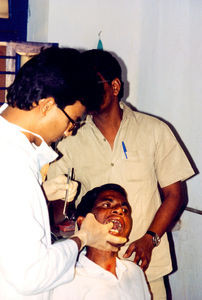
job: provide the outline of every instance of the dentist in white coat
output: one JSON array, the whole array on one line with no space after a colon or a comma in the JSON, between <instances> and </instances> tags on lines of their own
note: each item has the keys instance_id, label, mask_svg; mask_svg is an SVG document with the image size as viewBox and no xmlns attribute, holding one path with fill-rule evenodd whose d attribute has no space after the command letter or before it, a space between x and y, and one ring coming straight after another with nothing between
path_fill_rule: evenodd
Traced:
<instances>
[{"instance_id":1,"label":"dentist in white coat","mask_svg":"<svg viewBox=\"0 0 202 300\"><path fill-rule=\"evenodd\" d=\"M116 237L107 233L113 224L102 225L96 221L92 215L88 215L80 230L75 236L69 239L55 244L51 244L49 219L46 201L41 186L41 177L40 170L43 165L56 159L57 155L49 145L64 135L68 136L77 125L77 119L83 115L87 105L81 96L77 95L79 86L75 90L76 82L77 67L79 60L79 52L72 49L49 48L32 58L20 69L13 83L8 89L7 99L8 105L1 108L0 123L0 233L1 240L0 253L0 300L46 300L50 299L52 290L57 286L72 279L74 274L74 268L78 252L84 245L94 246L101 249L109 249L114 248L108 242L125 242L124 238L118 241ZM51 194L50 189L51 185L47 185L47 195Z\"/></svg>"}]
</instances>

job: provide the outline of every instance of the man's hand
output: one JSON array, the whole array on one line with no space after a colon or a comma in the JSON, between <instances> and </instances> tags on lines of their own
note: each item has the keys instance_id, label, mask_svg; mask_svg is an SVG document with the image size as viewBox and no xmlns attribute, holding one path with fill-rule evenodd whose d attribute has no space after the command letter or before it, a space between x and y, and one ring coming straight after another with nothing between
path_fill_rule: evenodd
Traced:
<instances>
[{"instance_id":1,"label":"man's hand","mask_svg":"<svg viewBox=\"0 0 202 300\"><path fill-rule=\"evenodd\" d=\"M125 253L123 257L126 258L130 257L134 251L135 253L135 257L134 262L140 266L143 271L144 271L148 268L151 258L152 251L154 247L151 236L147 234L144 235L144 236L137 240L131 243Z\"/></svg>"},{"instance_id":2,"label":"man's hand","mask_svg":"<svg viewBox=\"0 0 202 300\"><path fill-rule=\"evenodd\" d=\"M69 184L67 184L67 177L64 175L60 175L50 180L46 180L43 184L43 188L45 192L47 199L50 201L59 200L57 199L65 200L66 191L68 188L68 202L71 202L74 198L77 192L78 183L74 181L69 180Z\"/></svg>"},{"instance_id":3,"label":"man's hand","mask_svg":"<svg viewBox=\"0 0 202 300\"><path fill-rule=\"evenodd\" d=\"M77 237L81 240L81 244L80 251L85 245L90 246L99 249L109 251L117 252L119 249L120 245L122 245L128 240L124 237L115 236L109 233L109 230L113 227L113 223L104 224L104 225L100 223L97 221L92 213L88 213L81 225L81 226L80 230L73 235L73 237Z\"/></svg>"},{"instance_id":4,"label":"man's hand","mask_svg":"<svg viewBox=\"0 0 202 300\"><path fill-rule=\"evenodd\" d=\"M155 232L157 232L160 237L164 234L174 219L176 215L179 211L183 203L183 199L181 195L181 182L177 182L163 188L162 187L163 196L164 194L164 199L161 205L156 213L152 222L148 230ZM154 247L152 240L152 236L145 234L144 236L130 244L126 252L123 257L126 258L130 257L134 251L136 253L135 257L134 262L140 265L140 266L144 271L148 268L151 258L152 251Z\"/></svg>"}]
</instances>

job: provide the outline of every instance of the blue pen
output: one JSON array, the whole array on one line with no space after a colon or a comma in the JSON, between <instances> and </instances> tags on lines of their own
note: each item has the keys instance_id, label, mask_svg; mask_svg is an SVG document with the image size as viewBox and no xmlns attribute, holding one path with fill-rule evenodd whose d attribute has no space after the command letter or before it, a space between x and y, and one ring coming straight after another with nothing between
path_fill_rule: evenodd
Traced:
<instances>
[{"instance_id":1,"label":"blue pen","mask_svg":"<svg viewBox=\"0 0 202 300\"><path fill-rule=\"evenodd\" d=\"M124 141L122 141L122 145L123 149L126 159L128 159L127 155L127 151Z\"/></svg>"}]
</instances>

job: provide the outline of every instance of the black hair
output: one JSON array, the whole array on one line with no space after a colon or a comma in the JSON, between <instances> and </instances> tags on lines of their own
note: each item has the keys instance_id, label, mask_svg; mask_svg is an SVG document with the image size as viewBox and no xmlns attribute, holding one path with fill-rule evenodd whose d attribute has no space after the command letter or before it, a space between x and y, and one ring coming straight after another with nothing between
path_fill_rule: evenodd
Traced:
<instances>
[{"instance_id":1,"label":"black hair","mask_svg":"<svg viewBox=\"0 0 202 300\"><path fill-rule=\"evenodd\" d=\"M80 56L80 52L71 48L67 48L49 47L51 48L42 49L40 53L34 56L22 66L16 76L14 81L8 89L7 97L7 101L9 105L25 110L31 110L34 102L38 104L39 100L48 97L53 97L59 108L64 108L65 106L74 104L77 99L84 105L86 105L84 98L81 94L82 94L77 85L77 78L79 74Z\"/></svg>"},{"instance_id":2,"label":"black hair","mask_svg":"<svg viewBox=\"0 0 202 300\"><path fill-rule=\"evenodd\" d=\"M82 197L81 201L77 207L76 214L76 218L80 217L78 216L82 216L84 217L89 213L91 212L98 197L100 193L104 191L111 190L115 191L119 193L125 197L127 200L127 194L124 188L117 184L109 183L110 184L105 184L101 186L93 188L93 189L89 191Z\"/></svg>"},{"instance_id":3,"label":"black hair","mask_svg":"<svg viewBox=\"0 0 202 300\"><path fill-rule=\"evenodd\" d=\"M83 83L86 89L86 95L89 99L87 100L94 103L94 107L95 111L98 111L103 100L104 90L104 86L101 79L100 74L105 78L103 79L110 83L116 78L120 79L121 84L121 88L118 96L119 102L123 96L123 91L122 72L121 67L119 63L115 57L110 53L106 51L97 49L92 49L81 53L81 64L82 68L85 73L83 77Z\"/></svg>"}]
</instances>

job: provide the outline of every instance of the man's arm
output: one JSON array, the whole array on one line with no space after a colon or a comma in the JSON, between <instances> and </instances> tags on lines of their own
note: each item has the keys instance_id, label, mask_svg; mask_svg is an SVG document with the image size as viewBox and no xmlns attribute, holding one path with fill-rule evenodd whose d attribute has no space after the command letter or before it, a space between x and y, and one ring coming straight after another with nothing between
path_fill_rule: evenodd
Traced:
<instances>
[{"instance_id":1,"label":"man's arm","mask_svg":"<svg viewBox=\"0 0 202 300\"><path fill-rule=\"evenodd\" d=\"M181 181L172 184L166 187L162 188L164 199L161 205L156 213L154 218L151 224L147 230L157 233L161 237L172 223L177 214L182 206L184 202L182 195ZM146 234L139 239L131 243L123 257L127 258L131 256L133 252L136 252L134 262L138 264L141 260L140 266L144 271L148 268L151 258L152 251L154 247L151 235Z\"/></svg>"},{"instance_id":2,"label":"man's arm","mask_svg":"<svg viewBox=\"0 0 202 300\"><path fill-rule=\"evenodd\" d=\"M68 168L74 168L74 165L71 159L68 154L68 149L71 144L71 142L70 142L72 137L68 137L67 139L65 138L60 141L57 146L57 151L60 153L61 157L55 161L50 164L49 167L47 175L47 180L46 182L53 180L58 177L64 176L66 175L63 175L68 173ZM64 190L64 184L62 189L59 189L63 192L63 196L60 195L57 199L55 198L56 201L53 201L49 202L49 213L51 216L51 224L52 226L57 225L61 223L65 220L65 218L63 214L64 203L65 202L61 199L64 198L66 193L66 187ZM48 197L46 190L45 193L46 194L48 199L49 199L49 195ZM43 183L43 187L44 189L44 185ZM58 191L58 189L55 190Z\"/></svg>"}]
</instances>

